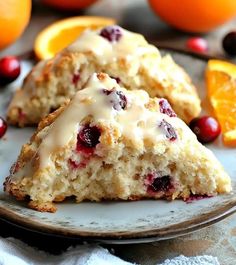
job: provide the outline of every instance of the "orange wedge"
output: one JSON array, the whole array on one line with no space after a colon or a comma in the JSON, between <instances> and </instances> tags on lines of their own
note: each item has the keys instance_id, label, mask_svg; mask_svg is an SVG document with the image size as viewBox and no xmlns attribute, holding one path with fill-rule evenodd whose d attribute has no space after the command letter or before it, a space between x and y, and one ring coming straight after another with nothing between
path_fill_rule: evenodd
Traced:
<instances>
[{"instance_id":1,"label":"orange wedge","mask_svg":"<svg viewBox=\"0 0 236 265\"><path fill-rule=\"evenodd\" d=\"M224 61L218 60L210 60L207 67L206 72L206 81L208 96L217 118L221 126L223 134L223 141L226 146L236 147L236 65Z\"/></svg>"},{"instance_id":2,"label":"orange wedge","mask_svg":"<svg viewBox=\"0 0 236 265\"><path fill-rule=\"evenodd\" d=\"M36 38L34 45L34 49L36 56L40 59L49 59L53 57L57 53L69 45L77 39L84 30L89 28L91 29L95 29L106 26L111 25L116 23L115 19L103 17L89 16L81 16L79 17L74 17L58 21L52 24L39 33Z\"/></svg>"},{"instance_id":3,"label":"orange wedge","mask_svg":"<svg viewBox=\"0 0 236 265\"><path fill-rule=\"evenodd\" d=\"M236 130L230 130L232 131L225 132L224 137L224 144L228 146L235 147L236 145Z\"/></svg>"}]
</instances>

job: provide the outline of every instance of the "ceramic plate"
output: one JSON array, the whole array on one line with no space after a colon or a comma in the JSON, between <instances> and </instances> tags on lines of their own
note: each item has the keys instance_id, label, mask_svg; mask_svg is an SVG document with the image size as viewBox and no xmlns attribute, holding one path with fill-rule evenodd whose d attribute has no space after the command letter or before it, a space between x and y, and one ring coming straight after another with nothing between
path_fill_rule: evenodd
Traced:
<instances>
[{"instance_id":1,"label":"ceramic plate","mask_svg":"<svg viewBox=\"0 0 236 265\"><path fill-rule=\"evenodd\" d=\"M115 202L93 203L86 202L78 204L70 201L58 204L58 210L55 214L49 213L41 213L27 208L25 203L16 201L12 198L4 193L1 187L0 196L0 216L7 220L28 228L46 233L72 237L116 243L147 242L174 237L188 233L220 220L236 211L236 184L231 194L201 200L190 203L186 203L180 200L169 202L163 200L155 201L148 200L132 202ZM17 128L9 128L5 140L0 140L0 186L2 186L4 179L8 174L9 169L19 153L21 147L29 138L33 131L32 128L19 129ZM204 112L207 112L207 102L205 98L203 79L203 74L206 64L204 61L183 54L173 53L174 58L180 64L189 72L198 88L203 104ZM236 150L223 147L219 138L215 143L208 146L216 155L232 178L234 184L236 183ZM21 84L21 80L19 80L7 88L0 91L0 115L5 115L7 105L14 89ZM25 61L23 64L23 70L22 77L28 72L31 67L30 62Z\"/></svg>"}]
</instances>

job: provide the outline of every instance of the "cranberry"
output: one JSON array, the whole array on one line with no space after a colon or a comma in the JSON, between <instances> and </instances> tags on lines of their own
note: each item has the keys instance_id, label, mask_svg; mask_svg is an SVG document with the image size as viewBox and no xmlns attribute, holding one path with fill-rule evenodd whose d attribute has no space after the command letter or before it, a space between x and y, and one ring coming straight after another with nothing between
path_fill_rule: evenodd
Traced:
<instances>
[{"instance_id":1,"label":"cranberry","mask_svg":"<svg viewBox=\"0 0 236 265\"><path fill-rule=\"evenodd\" d=\"M125 95L122 91L118 91L114 88L111 90L103 89L103 93L110 97L110 101L112 104L114 109L118 111L122 110L120 109L125 109L127 105L127 99Z\"/></svg>"},{"instance_id":2,"label":"cranberry","mask_svg":"<svg viewBox=\"0 0 236 265\"><path fill-rule=\"evenodd\" d=\"M166 121L164 119L160 122L159 126L162 130L163 129L164 132L166 136L166 138L170 140L171 141L173 141L177 139L177 135L174 129L171 124L170 124Z\"/></svg>"},{"instance_id":3,"label":"cranberry","mask_svg":"<svg viewBox=\"0 0 236 265\"><path fill-rule=\"evenodd\" d=\"M103 28L100 33L100 37L101 36L105 38L109 41L111 42L115 42L119 41L122 36L121 28L118 26L108 26L104 28Z\"/></svg>"},{"instance_id":4,"label":"cranberry","mask_svg":"<svg viewBox=\"0 0 236 265\"><path fill-rule=\"evenodd\" d=\"M219 135L221 131L220 126L216 119L215 119L212 117L207 116L203 116L203 117L196 118L194 119L190 122L189 126L194 133L196 134L198 140L202 143L207 143L211 142L216 139Z\"/></svg>"},{"instance_id":5,"label":"cranberry","mask_svg":"<svg viewBox=\"0 0 236 265\"><path fill-rule=\"evenodd\" d=\"M118 84L120 84L121 80L119 77L115 77L111 76L112 79L115 79Z\"/></svg>"},{"instance_id":6,"label":"cranberry","mask_svg":"<svg viewBox=\"0 0 236 265\"><path fill-rule=\"evenodd\" d=\"M77 84L80 79L80 73L76 73L78 74L74 74L72 78L72 81L74 85L78 85Z\"/></svg>"},{"instance_id":7,"label":"cranberry","mask_svg":"<svg viewBox=\"0 0 236 265\"><path fill-rule=\"evenodd\" d=\"M166 175L162 176L162 174L159 170L158 172L148 174L146 177L145 183L149 192L167 192L174 188L171 182L171 177L168 175Z\"/></svg>"},{"instance_id":8,"label":"cranberry","mask_svg":"<svg viewBox=\"0 0 236 265\"><path fill-rule=\"evenodd\" d=\"M5 120L1 117L0 118L0 138L2 138L6 132L7 128L7 124Z\"/></svg>"},{"instance_id":9,"label":"cranberry","mask_svg":"<svg viewBox=\"0 0 236 265\"><path fill-rule=\"evenodd\" d=\"M5 85L9 83L14 81L20 74L21 69L20 65L20 61L14 56L7 56L0 59L0 83L1 85Z\"/></svg>"},{"instance_id":10,"label":"cranberry","mask_svg":"<svg viewBox=\"0 0 236 265\"><path fill-rule=\"evenodd\" d=\"M154 179L154 181L151 186L151 189L155 192L161 191L166 192L172 187L170 179L170 176L161 176L163 177L158 177Z\"/></svg>"},{"instance_id":11,"label":"cranberry","mask_svg":"<svg viewBox=\"0 0 236 265\"><path fill-rule=\"evenodd\" d=\"M235 56L236 54L236 31L235 31L228 33L223 39L223 40L222 44L224 49L226 53L232 56Z\"/></svg>"},{"instance_id":12,"label":"cranberry","mask_svg":"<svg viewBox=\"0 0 236 265\"><path fill-rule=\"evenodd\" d=\"M198 52L206 52L208 49L208 45L206 40L202 38L198 37L192 37L194 38L189 38L187 41L186 45L188 49Z\"/></svg>"},{"instance_id":13,"label":"cranberry","mask_svg":"<svg viewBox=\"0 0 236 265\"><path fill-rule=\"evenodd\" d=\"M175 117L177 116L171 107L169 103L166 99L160 99L159 104L160 108L160 112L164 114L166 114L171 117Z\"/></svg>"},{"instance_id":14,"label":"cranberry","mask_svg":"<svg viewBox=\"0 0 236 265\"><path fill-rule=\"evenodd\" d=\"M90 125L85 125L79 132L77 136L77 150L79 150L81 145L82 146L88 148L94 148L99 142L99 138L101 134L100 130L98 127L94 126L90 127Z\"/></svg>"}]
</instances>

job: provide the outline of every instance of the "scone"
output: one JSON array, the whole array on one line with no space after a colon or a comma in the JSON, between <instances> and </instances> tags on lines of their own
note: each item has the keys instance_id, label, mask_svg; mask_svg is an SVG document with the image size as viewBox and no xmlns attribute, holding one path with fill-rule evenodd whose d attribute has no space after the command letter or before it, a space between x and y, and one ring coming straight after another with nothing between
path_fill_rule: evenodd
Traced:
<instances>
[{"instance_id":1,"label":"scone","mask_svg":"<svg viewBox=\"0 0 236 265\"><path fill-rule=\"evenodd\" d=\"M81 89L93 72L105 72L115 79L122 85L131 90L142 89L146 90L151 97L164 97L168 100L176 112L184 121L188 122L199 114L201 109L200 105L200 101L195 89L189 77L183 69L175 63L169 55L162 57L157 48L152 45L148 44L142 35L130 32L118 26L110 26L96 31L86 30L77 41L50 60L39 62L25 79L22 88L16 92L10 104L8 111L8 119L9 123L21 126L37 124L41 119L64 103L67 99L71 99L77 91Z\"/></svg>"},{"instance_id":2,"label":"scone","mask_svg":"<svg viewBox=\"0 0 236 265\"><path fill-rule=\"evenodd\" d=\"M57 210L53 202L63 201L67 197L74 196L77 202L85 200L97 201L106 200L136 200L144 198L158 199L163 198L172 200L178 198L186 199L195 195L201 195L212 196L217 194L230 192L231 188L230 179L211 151L198 142L196 137L184 122L178 118L166 99L150 98L146 92L142 90L131 91L120 87L115 80L104 74L94 74L89 81L85 89L78 91L71 101L57 110L41 121L36 132L28 143L24 145L18 158L4 184L6 191L21 200L26 198L30 199L29 206L37 210L53 212Z\"/></svg>"}]
</instances>

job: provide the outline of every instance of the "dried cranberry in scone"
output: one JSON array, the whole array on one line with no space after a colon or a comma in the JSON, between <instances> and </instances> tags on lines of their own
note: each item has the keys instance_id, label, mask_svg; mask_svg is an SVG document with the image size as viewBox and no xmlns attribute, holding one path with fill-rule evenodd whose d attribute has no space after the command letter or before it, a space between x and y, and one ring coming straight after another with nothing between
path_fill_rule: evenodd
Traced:
<instances>
[{"instance_id":1,"label":"dried cranberry in scone","mask_svg":"<svg viewBox=\"0 0 236 265\"><path fill-rule=\"evenodd\" d=\"M118 26L114 25L112 26L108 26L102 29L100 33L100 37L101 36L111 42L115 42L119 41L122 36L122 29Z\"/></svg>"},{"instance_id":2,"label":"dried cranberry in scone","mask_svg":"<svg viewBox=\"0 0 236 265\"><path fill-rule=\"evenodd\" d=\"M118 84L122 83L121 82L121 79L119 77L115 77L111 76L112 79L115 79Z\"/></svg>"},{"instance_id":3,"label":"dried cranberry in scone","mask_svg":"<svg viewBox=\"0 0 236 265\"><path fill-rule=\"evenodd\" d=\"M122 91L118 91L114 88L111 90L103 89L103 93L109 97L110 102L112 105L114 109L118 111L122 109L124 110L126 108L127 104L127 99L123 92Z\"/></svg>"},{"instance_id":4,"label":"dried cranberry in scone","mask_svg":"<svg viewBox=\"0 0 236 265\"><path fill-rule=\"evenodd\" d=\"M99 139L101 135L101 133L100 129L96 126L91 126L88 124L84 126L83 126L78 133L77 138L77 151L79 151L82 149L80 148L85 148L84 150L86 149L95 148L98 143L99 143Z\"/></svg>"},{"instance_id":5,"label":"dried cranberry in scone","mask_svg":"<svg viewBox=\"0 0 236 265\"><path fill-rule=\"evenodd\" d=\"M147 187L147 192L151 193L156 192L170 192L174 187L170 176L168 175L162 175L162 173L161 171L157 171L157 172L150 173L146 176L145 177L144 183Z\"/></svg>"},{"instance_id":6,"label":"dried cranberry in scone","mask_svg":"<svg viewBox=\"0 0 236 265\"><path fill-rule=\"evenodd\" d=\"M79 71L78 73L74 73L72 77L72 82L74 85L78 85L77 84L79 81L81 77Z\"/></svg>"},{"instance_id":7,"label":"dried cranberry in scone","mask_svg":"<svg viewBox=\"0 0 236 265\"><path fill-rule=\"evenodd\" d=\"M175 113L167 100L162 98L159 102L160 110L161 113L166 114L171 117L175 117L177 116L176 113Z\"/></svg>"},{"instance_id":8,"label":"dried cranberry in scone","mask_svg":"<svg viewBox=\"0 0 236 265\"><path fill-rule=\"evenodd\" d=\"M158 127L159 125L159 129L160 127L168 140L169 139L171 141L173 141L177 139L177 134L175 130L172 125L165 120L164 119L159 123Z\"/></svg>"}]
</instances>

